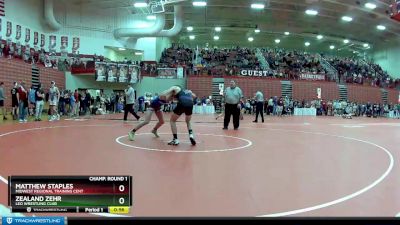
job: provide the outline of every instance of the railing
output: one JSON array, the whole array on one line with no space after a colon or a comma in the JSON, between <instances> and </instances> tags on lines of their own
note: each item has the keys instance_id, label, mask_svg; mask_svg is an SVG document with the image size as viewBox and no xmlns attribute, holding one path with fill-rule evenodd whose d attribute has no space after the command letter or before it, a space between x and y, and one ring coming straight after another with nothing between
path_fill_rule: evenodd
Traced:
<instances>
[{"instance_id":1,"label":"railing","mask_svg":"<svg viewBox=\"0 0 400 225\"><path fill-rule=\"evenodd\" d=\"M262 52L258 47L256 50L256 54L255 54L260 63L261 68L264 70L270 69L269 63L267 61L264 56Z\"/></svg>"},{"instance_id":2,"label":"railing","mask_svg":"<svg viewBox=\"0 0 400 225\"><path fill-rule=\"evenodd\" d=\"M364 65L368 67L369 68L369 72L370 71L374 74L376 74L376 70L372 67L374 66L371 66L368 62L363 59L360 58L359 61L360 62Z\"/></svg>"},{"instance_id":3,"label":"railing","mask_svg":"<svg viewBox=\"0 0 400 225\"><path fill-rule=\"evenodd\" d=\"M324 58L319 54L317 54L317 56L321 64L321 65L327 72L330 77L331 80L336 80L334 81L339 82L338 72L336 68L335 68Z\"/></svg>"}]
</instances>

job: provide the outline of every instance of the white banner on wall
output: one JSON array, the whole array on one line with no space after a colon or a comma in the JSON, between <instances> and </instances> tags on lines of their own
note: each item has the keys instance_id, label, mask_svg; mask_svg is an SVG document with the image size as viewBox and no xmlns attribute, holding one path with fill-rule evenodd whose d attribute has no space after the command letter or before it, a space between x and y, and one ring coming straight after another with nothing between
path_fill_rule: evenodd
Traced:
<instances>
[{"instance_id":1,"label":"white banner on wall","mask_svg":"<svg viewBox=\"0 0 400 225\"><path fill-rule=\"evenodd\" d=\"M225 91L224 84L225 83L220 83L219 86L219 93L222 97L224 94L224 89Z\"/></svg>"},{"instance_id":2,"label":"white banner on wall","mask_svg":"<svg viewBox=\"0 0 400 225\"><path fill-rule=\"evenodd\" d=\"M326 75L320 74L305 73L301 74L300 75L300 79L309 80L325 80L325 76Z\"/></svg>"},{"instance_id":3,"label":"white banner on wall","mask_svg":"<svg viewBox=\"0 0 400 225\"><path fill-rule=\"evenodd\" d=\"M184 77L184 71L183 67L178 67L177 70L177 78L180 79Z\"/></svg>"},{"instance_id":4,"label":"white banner on wall","mask_svg":"<svg viewBox=\"0 0 400 225\"><path fill-rule=\"evenodd\" d=\"M268 76L269 72L270 71L262 70L241 70L240 74L243 76Z\"/></svg>"},{"instance_id":5,"label":"white banner on wall","mask_svg":"<svg viewBox=\"0 0 400 225\"><path fill-rule=\"evenodd\" d=\"M322 98L322 89L321 88L317 88L317 98L320 99Z\"/></svg>"}]
</instances>

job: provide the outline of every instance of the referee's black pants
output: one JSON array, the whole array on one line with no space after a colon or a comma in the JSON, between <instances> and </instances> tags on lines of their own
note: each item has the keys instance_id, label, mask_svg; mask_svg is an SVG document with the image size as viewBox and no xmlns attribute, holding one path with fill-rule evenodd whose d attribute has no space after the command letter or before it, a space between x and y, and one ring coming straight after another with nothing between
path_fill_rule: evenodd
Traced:
<instances>
[{"instance_id":1,"label":"referee's black pants","mask_svg":"<svg viewBox=\"0 0 400 225\"><path fill-rule=\"evenodd\" d=\"M233 117L233 121L234 129L238 129L239 128L240 110L238 107L238 104L225 104L225 111L224 124L224 128L228 128L230 121L231 114Z\"/></svg>"},{"instance_id":2,"label":"referee's black pants","mask_svg":"<svg viewBox=\"0 0 400 225\"><path fill-rule=\"evenodd\" d=\"M263 107L264 103L262 102L257 102L256 105L256 113L255 122L259 121L258 120L258 116L260 113L261 117L263 123L264 122Z\"/></svg>"},{"instance_id":3,"label":"referee's black pants","mask_svg":"<svg viewBox=\"0 0 400 225\"><path fill-rule=\"evenodd\" d=\"M126 104L124 110L124 121L128 121L127 120L128 113L131 113L138 121L140 117L135 113L134 108L134 104Z\"/></svg>"}]
</instances>

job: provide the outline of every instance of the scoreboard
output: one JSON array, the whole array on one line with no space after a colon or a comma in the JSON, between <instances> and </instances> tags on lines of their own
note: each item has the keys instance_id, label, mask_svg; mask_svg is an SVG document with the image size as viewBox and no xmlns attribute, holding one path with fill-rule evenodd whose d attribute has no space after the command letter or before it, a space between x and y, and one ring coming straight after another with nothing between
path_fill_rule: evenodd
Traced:
<instances>
[{"instance_id":1,"label":"scoreboard","mask_svg":"<svg viewBox=\"0 0 400 225\"><path fill-rule=\"evenodd\" d=\"M8 176L9 183L8 190L8 204L11 208L12 212L27 213L115 213L117 214L128 213L133 201L132 196L132 176L35 176Z\"/></svg>"}]
</instances>

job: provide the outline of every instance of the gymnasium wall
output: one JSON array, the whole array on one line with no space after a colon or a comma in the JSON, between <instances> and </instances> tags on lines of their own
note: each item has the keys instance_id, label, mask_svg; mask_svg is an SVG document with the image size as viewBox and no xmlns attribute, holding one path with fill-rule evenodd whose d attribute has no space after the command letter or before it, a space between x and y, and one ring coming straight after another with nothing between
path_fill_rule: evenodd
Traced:
<instances>
[{"instance_id":1,"label":"gymnasium wall","mask_svg":"<svg viewBox=\"0 0 400 225\"><path fill-rule=\"evenodd\" d=\"M377 103L383 103L382 100L382 96L380 88L375 87L371 87L355 85L347 85L348 93L348 99L351 101L363 102L368 103L366 102Z\"/></svg>"},{"instance_id":2,"label":"gymnasium wall","mask_svg":"<svg viewBox=\"0 0 400 225\"><path fill-rule=\"evenodd\" d=\"M11 60L3 58L0 58L0 82L4 82L5 86L5 95L7 98L5 103L7 107L11 107L11 98L10 91L13 86L13 82L18 82L22 81L26 84L26 88L29 89L32 84L32 69L31 64L26 63L22 61L14 59ZM57 86L61 89L65 89L65 78L64 73L54 69L50 68L46 68L42 66L38 66L40 72L40 76L39 78L42 85L45 90L49 89L51 81L55 81Z\"/></svg>"},{"instance_id":3,"label":"gymnasium wall","mask_svg":"<svg viewBox=\"0 0 400 225\"><path fill-rule=\"evenodd\" d=\"M136 55L130 50L121 51L117 51L113 49L106 46L104 50L104 56L112 61L124 61L125 58L132 61L142 61L143 59L143 55Z\"/></svg>"},{"instance_id":4,"label":"gymnasium wall","mask_svg":"<svg viewBox=\"0 0 400 225\"><path fill-rule=\"evenodd\" d=\"M229 87L231 82L229 81L234 80L238 86L242 89L244 96L247 98L253 97L258 90L261 90L264 94L265 97L277 96L281 96L281 89L280 80L274 80L270 79L266 80L265 78L255 78L251 79L245 78L226 78L225 81L225 87Z\"/></svg>"},{"instance_id":5,"label":"gymnasium wall","mask_svg":"<svg viewBox=\"0 0 400 225\"><path fill-rule=\"evenodd\" d=\"M322 92L321 90L322 99L330 100L339 99L339 92L338 87L335 83L321 82L299 81L292 81L292 84L293 98L299 100L309 100L316 99L317 97L317 88L321 88Z\"/></svg>"},{"instance_id":6,"label":"gymnasium wall","mask_svg":"<svg viewBox=\"0 0 400 225\"><path fill-rule=\"evenodd\" d=\"M388 91L388 102L389 104L393 104L400 103L399 100L400 95L400 91L399 90L395 90L391 89L389 90Z\"/></svg>"},{"instance_id":7,"label":"gymnasium wall","mask_svg":"<svg viewBox=\"0 0 400 225\"><path fill-rule=\"evenodd\" d=\"M80 47L79 52L83 54L92 54L105 55L105 51L104 46L122 47L144 51L143 59L149 61L156 61L162 50L165 46L170 46L170 42L169 38L144 38L124 40L115 40L113 33L116 28L142 28L152 26L154 22L147 21L145 16L131 13L129 10L116 8L114 9L101 9L97 6L96 1L83 1L79 3L71 3L71 1L54 1L54 14L56 19L63 27L58 31L53 31L48 28L43 19L43 0L10 0L5 2L6 12L6 16L2 20L2 30L0 34L5 39L6 25L6 21L11 21L13 26L11 38L15 42L16 25L22 25L22 32L21 43L25 43L25 28L31 28L31 39L29 43L33 47L33 32L38 32L46 35L46 39L45 50L48 50L49 42L49 35L56 35L57 39L56 49L59 51L61 44L61 36L67 36L69 43L67 48L68 52L72 52L72 37L80 37Z\"/></svg>"},{"instance_id":8,"label":"gymnasium wall","mask_svg":"<svg viewBox=\"0 0 400 225\"><path fill-rule=\"evenodd\" d=\"M189 76L187 79L187 87L188 89L193 91L196 95L200 97L204 96L208 96L212 95L212 77L208 76Z\"/></svg>"},{"instance_id":9,"label":"gymnasium wall","mask_svg":"<svg viewBox=\"0 0 400 225\"><path fill-rule=\"evenodd\" d=\"M339 89L337 84L333 82L305 81L292 81L293 98L297 100L313 100L317 98L317 88L322 88L322 99L327 100L335 100L339 99ZM225 77L225 86L228 87L231 80L235 80L238 85L242 90L246 98L253 97L257 90L261 90L266 98L273 96L281 96L281 80L276 79L254 78L239 78ZM380 88L356 85L347 85L348 91L348 98L350 101L365 102L373 102L382 103L382 96ZM188 88L200 96L208 96L212 94L212 77L206 76L192 76L188 78ZM398 103L399 91L392 89L387 89L388 93L388 103Z\"/></svg>"},{"instance_id":10,"label":"gymnasium wall","mask_svg":"<svg viewBox=\"0 0 400 225\"><path fill-rule=\"evenodd\" d=\"M74 90L79 88L84 89L93 89L100 90L98 89L109 90L123 90L127 88L127 85L123 83L119 83L101 82L95 81L94 75L72 75L69 71L66 75L66 88L70 90ZM155 93L159 93L169 88L174 85L181 85L182 87L186 87L186 79L160 79L153 77L143 77L140 83L134 84L133 87L137 92L138 95L142 95L146 92Z\"/></svg>"},{"instance_id":11,"label":"gymnasium wall","mask_svg":"<svg viewBox=\"0 0 400 225\"><path fill-rule=\"evenodd\" d=\"M400 48L400 41L398 40L392 40L392 41L385 43L380 46L378 46L373 55L373 60L382 67L382 69L388 72L391 76L396 78L400 78L400 66L399 62Z\"/></svg>"}]
</instances>

